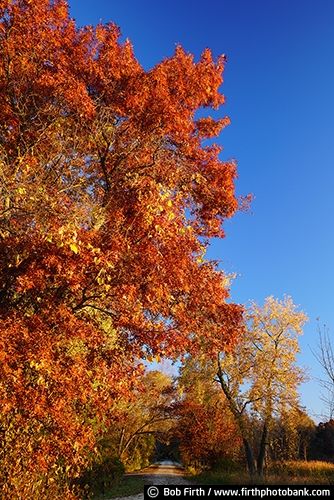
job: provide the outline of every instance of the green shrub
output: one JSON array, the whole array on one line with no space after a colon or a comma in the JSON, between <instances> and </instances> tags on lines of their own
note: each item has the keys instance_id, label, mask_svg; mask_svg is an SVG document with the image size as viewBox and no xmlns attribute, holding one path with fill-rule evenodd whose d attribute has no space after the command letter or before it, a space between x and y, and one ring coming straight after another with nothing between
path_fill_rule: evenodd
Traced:
<instances>
[{"instance_id":1,"label":"green shrub","mask_svg":"<svg viewBox=\"0 0 334 500\"><path fill-rule=\"evenodd\" d=\"M125 460L125 464L126 472L131 472L142 469L150 465L152 462L151 458L153 457L156 443L153 435L148 434L140 436L136 443L135 447L131 449L131 454L128 455Z\"/></svg>"},{"instance_id":2,"label":"green shrub","mask_svg":"<svg viewBox=\"0 0 334 500\"><path fill-rule=\"evenodd\" d=\"M230 458L219 458L214 464L212 468L213 473L214 472L225 472L229 473L242 472L243 470L241 466L232 459Z\"/></svg>"},{"instance_id":3,"label":"green shrub","mask_svg":"<svg viewBox=\"0 0 334 500\"><path fill-rule=\"evenodd\" d=\"M125 470L123 464L117 456L102 456L88 469L84 473L80 478L78 482L80 487L84 490L94 494L104 493L108 490L118 485L124 474Z\"/></svg>"}]
</instances>

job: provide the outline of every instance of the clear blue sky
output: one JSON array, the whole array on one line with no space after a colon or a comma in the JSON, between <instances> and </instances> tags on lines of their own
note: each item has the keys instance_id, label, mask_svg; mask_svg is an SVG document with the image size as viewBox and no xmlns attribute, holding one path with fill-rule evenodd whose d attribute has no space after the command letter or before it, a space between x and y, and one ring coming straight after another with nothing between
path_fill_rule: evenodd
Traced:
<instances>
[{"instance_id":1,"label":"clear blue sky","mask_svg":"<svg viewBox=\"0 0 334 500\"><path fill-rule=\"evenodd\" d=\"M238 162L237 194L253 193L256 198L252 205L252 215L239 213L226 224L226 239L212 242L208 257L222 260L222 268L240 275L234 282L231 291L233 301L245 304L250 298L261 304L270 294L280 299L287 294L306 311L310 319L305 328L301 344L302 352L298 362L310 366L310 376L321 377L321 370L309 348L316 349L317 331L317 317L329 327L334 342L334 108L334 0L171 0L164 2L149 0L69 0L70 14L81 25L112 21L121 27L123 36L131 39L137 58L146 71L166 56L172 56L177 42L198 58L205 47L210 47L215 55L226 53L228 61L224 75L225 81L222 89L227 101L220 114L230 116L232 124L222 132L219 141L224 147L221 159L236 158ZM302 401L309 415L317 421L324 420L319 384L314 380L302 387Z\"/></svg>"}]
</instances>

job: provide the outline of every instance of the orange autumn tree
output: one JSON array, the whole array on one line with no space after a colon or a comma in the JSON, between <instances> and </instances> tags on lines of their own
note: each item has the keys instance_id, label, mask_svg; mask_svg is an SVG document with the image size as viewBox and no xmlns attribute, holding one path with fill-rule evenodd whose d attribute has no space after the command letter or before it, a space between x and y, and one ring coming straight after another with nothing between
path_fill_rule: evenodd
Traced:
<instances>
[{"instance_id":1,"label":"orange autumn tree","mask_svg":"<svg viewBox=\"0 0 334 500\"><path fill-rule=\"evenodd\" d=\"M231 466L235 466L235 462L239 457L239 451L241 442L235 425L226 405L222 399L211 405L204 405L198 402L194 401L189 397L183 400L178 410L179 412L177 421L177 425L174 430L174 437L179 441L179 449L182 461L186 466L191 466L197 470L218 468L224 464L226 467Z\"/></svg>"},{"instance_id":2,"label":"orange autumn tree","mask_svg":"<svg viewBox=\"0 0 334 500\"><path fill-rule=\"evenodd\" d=\"M229 408L227 401L215 379L214 373L208 370L208 361L204 354L196 356L188 356L184 363L180 368L178 380L178 387L180 395L179 399L175 404L175 411L176 415L173 435L178 439L182 462L199 470L204 467L212 469L223 465L232 466L239 458L239 453L242 443L240 434Z\"/></svg>"},{"instance_id":3,"label":"orange autumn tree","mask_svg":"<svg viewBox=\"0 0 334 500\"><path fill-rule=\"evenodd\" d=\"M242 320L242 307L226 303L228 292L215 263L203 259L210 237L224 237L223 224L240 206L234 191L236 163L220 161L220 147L203 141L216 137L229 122L228 117L216 120L211 117L196 119L199 108L219 108L225 101L219 91L225 59L214 60L208 48L197 62L178 45L173 57L167 58L146 73L135 59L130 41L120 42L120 30L113 23L79 28L69 16L66 0L0 0L0 373L1 479L2 497L54 498L74 495L70 483L87 465L98 433L118 417L117 403L130 392L142 370L140 360L163 356L175 358L187 352L204 351L212 355L234 345Z\"/></svg>"}]
</instances>

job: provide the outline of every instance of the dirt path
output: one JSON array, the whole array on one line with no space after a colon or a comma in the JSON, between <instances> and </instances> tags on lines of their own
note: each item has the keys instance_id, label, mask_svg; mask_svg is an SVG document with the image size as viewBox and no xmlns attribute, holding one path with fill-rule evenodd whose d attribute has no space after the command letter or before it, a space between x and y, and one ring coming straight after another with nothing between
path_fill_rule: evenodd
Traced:
<instances>
[{"instance_id":1,"label":"dirt path","mask_svg":"<svg viewBox=\"0 0 334 500\"><path fill-rule=\"evenodd\" d=\"M145 471L143 471L143 475L148 484L165 485L173 484L188 485L193 484L183 477L187 475L186 471L181 465L174 462L168 461L164 461L150 467Z\"/></svg>"},{"instance_id":2,"label":"dirt path","mask_svg":"<svg viewBox=\"0 0 334 500\"><path fill-rule=\"evenodd\" d=\"M158 463L144 470L139 473L147 484L158 485L189 485L194 484L183 477L187 475L183 467L176 463L171 461L166 460ZM145 494L141 493L133 496L111 499L113 500L143 500Z\"/></svg>"}]
</instances>

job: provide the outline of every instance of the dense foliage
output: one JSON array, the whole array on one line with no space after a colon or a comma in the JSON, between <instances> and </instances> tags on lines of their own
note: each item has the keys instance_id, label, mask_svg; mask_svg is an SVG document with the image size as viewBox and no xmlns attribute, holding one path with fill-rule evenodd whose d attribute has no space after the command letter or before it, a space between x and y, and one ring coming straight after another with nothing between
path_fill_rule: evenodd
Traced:
<instances>
[{"instance_id":1,"label":"dense foliage","mask_svg":"<svg viewBox=\"0 0 334 500\"><path fill-rule=\"evenodd\" d=\"M208 374L200 369L203 358L189 358L182 368L178 381L178 386L181 393L176 405L177 408L175 422L172 434L179 442L179 451L181 459L184 464L197 470L206 469L212 469L223 463L227 464L238 461L240 457L240 449L242 442L240 434L229 409L225 398L222 392L212 379L204 377Z\"/></svg>"},{"instance_id":2,"label":"dense foliage","mask_svg":"<svg viewBox=\"0 0 334 500\"><path fill-rule=\"evenodd\" d=\"M130 42L120 42L120 29L113 24L79 27L69 18L66 0L0 0L0 374L1 478L2 498L65 498L75 494L70 485L89 464L98 435L122 418L120 400L128 398L143 369L141 359L163 356L175 357L202 349L210 355L233 346L241 327L242 307L226 302L228 295L222 276L213 262L202 260L210 237L224 237L223 222L239 208L234 192L237 164L219 160L220 147L203 141L214 138L229 123L229 119L195 118L199 108L217 108L225 102L219 91L225 58L214 59L207 48L197 62L178 45L174 54L146 73L135 59Z\"/></svg>"}]
</instances>

